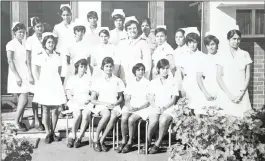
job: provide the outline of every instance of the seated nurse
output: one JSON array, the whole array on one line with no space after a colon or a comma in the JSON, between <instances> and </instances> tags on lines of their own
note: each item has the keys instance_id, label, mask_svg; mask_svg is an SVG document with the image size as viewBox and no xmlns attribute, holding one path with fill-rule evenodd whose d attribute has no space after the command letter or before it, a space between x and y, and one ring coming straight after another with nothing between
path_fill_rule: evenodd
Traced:
<instances>
[{"instance_id":1,"label":"seated nurse","mask_svg":"<svg viewBox=\"0 0 265 161\"><path fill-rule=\"evenodd\" d=\"M176 101L179 91L173 77L170 77L169 73L170 71L170 65L168 60L166 59L162 59L160 60L159 60L156 66L159 76L159 77L151 81L150 86L149 95L150 93L150 102L149 113L148 120L149 118L148 135L148 142L149 146L151 143L151 139L158 126L159 134L159 136L152 148L148 151L148 153L153 154L158 152L159 151L159 147L165 134L168 129L170 121L174 118L172 118L172 113L174 108L174 104Z\"/></svg>"},{"instance_id":2,"label":"seated nurse","mask_svg":"<svg viewBox=\"0 0 265 161\"><path fill-rule=\"evenodd\" d=\"M143 77L145 73L145 67L142 63L138 63L132 67L132 73L134 74L135 78L129 81L124 92L125 98L125 105L122 111L121 125L122 139L122 144L117 148L116 152L121 153L119 152L126 153L130 151L131 151L132 146L133 142L132 141L135 131L135 122L141 118L146 119L148 115L148 111L149 102L147 99L149 87L149 82L150 81ZM129 131L129 139L127 142L127 135Z\"/></svg>"},{"instance_id":3,"label":"seated nurse","mask_svg":"<svg viewBox=\"0 0 265 161\"><path fill-rule=\"evenodd\" d=\"M103 70L104 74L97 78L92 82L92 96L91 103L95 105L93 112L101 116L101 119L98 124L95 137L94 140L94 150L99 152L102 151L108 151L107 147L105 146L104 141L107 135L113 127L118 117L121 113L121 109L120 105L123 100L123 93L125 86L121 79L112 74L112 71L114 66L114 62L112 58L110 57L105 57L102 61L101 69ZM99 140L99 135L103 128L105 129L100 139Z\"/></svg>"}]
</instances>

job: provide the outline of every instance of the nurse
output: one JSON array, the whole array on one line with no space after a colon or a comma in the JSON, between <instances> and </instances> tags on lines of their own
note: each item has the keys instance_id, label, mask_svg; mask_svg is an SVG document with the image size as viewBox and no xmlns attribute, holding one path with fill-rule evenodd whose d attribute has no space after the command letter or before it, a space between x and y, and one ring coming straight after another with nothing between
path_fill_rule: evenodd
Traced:
<instances>
[{"instance_id":1,"label":"nurse","mask_svg":"<svg viewBox=\"0 0 265 161\"><path fill-rule=\"evenodd\" d=\"M117 45L120 41L121 40L126 39L128 37L126 31L125 32L124 28L125 12L124 14L123 9L114 9L114 10L111 16L112 16L114 23L115 28L114 29L110 31L110 38L109 42L114 45Z\"/></svg>"},{"instance_id":2,"label":"nurse","mask_svg":"<svg viewBox=\"0 0 265 161\"><path fill-rule=\"evenodd\" d=\"M101 66L102 60L106 57L111 57L114 61L115 63L113 71L113 74L118 77L119 64L119 60L116 57L115 53L115 49L116 49L114 45L109 43L110 34L109 32L109 28L107 27L101 27L99 34L100 40L100 44L96 45L93 49L91 54L92 56L92 62L91 62L93 69L93 77L96 78L105 73L101 70Z\"/></svg>"},{"instance_id":3,"label":"nurse","mask_svg":"<svg viewBox=\"0 0 265 161\"><path fill-rule=\"evenodd\" d=\"M121 61L121 64L120 77L125 83L130 79L134 79L134 77L132 73L131 72L132 67L137 63L142 63L145 65L146 69L145 78L150 79L151 64L152 62L151 56L151 52L145 39L140 36L140 27L138 21L135 17L136 16L130 16L132 17L127 17L125 20L125 29L128 35L128 38L124 40L120 41L120 42L117 49L118 54L117 54Z\"/></svg>"},{"instance_id":4,"label":"nurse","mask_svg":"<svg viewBox=\"0 0 265 161\"><path fill-rule=\"evenodd\" d=\"M97 12L93 11L89 11L87 15L87 19L88 23L85 25L86 29L86 34L84 35L84 39L86 42L88 46L92 46L93 47L94 45L98 45L100 42L100 40L98 36L99 31L97 30L99 30L97 22L98 20L98 16Z\"/></svg>"},{"instance_id":5,"label":"nurse","mask_svg":"<svg viewBox=\"0 0 265 161\"><path fill-rule=\"evenodd\" d=\"M18 22L14 22L12 28L11 28L14 35L13 39L7 43L6 48L8 64L9 66L8 74L7 93L18 94L17 115L15 119L15 122L17 129L21 131L25 131L27 130L26 125L22 123L22 116L23 112L28 100L29 84L34 84L34 80L31 75L31 78L29 78L29 73L27 68L26 59L26 51L23 40L25 35L26 29L25 25L22 23Z\"/></svg>"},{"instance_id":6,"label":"nurse","mask_svg":"<svg viewBox=\"0 0 265 161\"><path fill-rule=\"evenodd\" d=\"M88 123L91 123L91 112L93 109L93 105L90 103L91 99L90 95L91 83L92 80L90 75L85 74L85 73L87 69L88 63L86 59L81 59L76 62L75 63L75 75L72 75L68 80L66 86L66 90L67 96L69 100L67 103L67 107L68 106L70 111L73 111L73 118L74 116L73 123L72 132L71 132L67 146L69 148L73 147L77 148L81 146L81 142L86 130ZM77 130L80 124L81 121L80 134L77 138Z\"/></svg>"},{"instance_id":7,"label":"nurse","mask_svg":"<svg viewBox=\"0 0 265 161\"><path fill-rule=\"evenodd\" d=\"M226 114L239 117L243 117L245 111L251 109L251 105L250 103L248 89L250 78L250 70L252 62L248 52L241 49L239 47L241 39L241 32L239 31L237 25L237 29L230 30L227 34L227 38L229 46L228 49L230 50L220 52L217 64L217 79L218 83L222 90L220 93L220 105L224 110Z\"/></svg>"},{"instance_id":8,"label":"nurse","mask_svg":"<svg viewBox=\"0 0 265 161\"><path fill-rule=\"evenodd\" d=\"M155 35L156 39L157 47L154 51L153 55L152 56L152 79L155 79L158 75L156 69L156 65L158 61L164 58L168 60L170 63L170 68L172 76L175 72L175 69L173 53L174 51L172 47L167 43L167 33L166 26L158 26L156 30L155 31Z\"/></svg>"},{"instance_id":9,"label":"nurse","mask_svg":"<svg viewBox=\"0 0 265 161\"><path fill-rule=\"evenodd\" d=\"M151 51L151 53L152 55L154 51L157 46L156 42L155 41L155 35L153 30L152 32L151 26L151 22L149 18L146 18L141 21L141 26L142 34L141 36L145 39L146 39L147 42Z\"/></svg>"},{"instance_id":10,"label":"nurse","mask_svg":"<svg viewBox=\"0 0 265 161\"><path fill-rule=\"evenodd\" d=\"M33 99L33 102L40 103L43 107L43 123L45 127L46 136L44 142L48 144L54 141L60 141L60 137L55 135L55 130L58 119L59 114L58 107L66 103L66 99L64 89L60 78L61 66L62 66L61 62L60 53L55 51L56 47L56 36L52 33L43 33L42 43L43 49L38 55L38 57L35 62L35 66L37 73L37 82ZM50 110L52 115L50 120Z\"/></svg>"},{"instance_id":11,"label":"nurse","mask_svg":"<svg viewBox=\"0 0 265 161\"><path fill-rule=\"evenodd\" d=\"M87 62L88 68L87 66L86 74L92 75L90 65L90 61L91 57L90 54L91 50L87 45L83 38L84 34L86 33L86 29L84 25L80 19L76 19L74 25L73 25L74 27L72 32L74 32L75 38L68 48L68 51L66 55L67 59L67 62L70 67L68 68L70 69L68 75L68 77L75 75L75 62L76 62L81 59L86 59L88 63Z\"/></svg>"},{"instance_id":12,"label":"nurse","mask_svg":"<svg viewBox=\"0 0 265 161\"><path fill-rule=\"evenodd\" d=\"M186 38L186 45L188 46L189 52L186 53L186 55L183 60L182 65L182 70L184 77L182 82L182 86L185 93L185 95L189 100L189 104L191 109L194 109L196 114L200 114L205 112L202 108L204 105L205 101L205 97L204 95L199 88L197 78L198 74L203 72L203 64L205 63L205 59L206 55L200 51L198 49L198 45L200 41L199 32L196 28L191 28L185 33L187 33Z\"/></svg>"},{"instance_id":13,"label":"nurse","mask_svg":"<svg viewBox=\"0 0 265 161\"><path fill-rule=\"evenodd\" d=\"M162 140L168 129L170 121L174 118L172 118L172 113L174 109L174 104L176 101L179 92L177 87L172 76L171 78L169 74L170 70L170 64L168 60L166 59L162 59L160 60L159 60L156 67L159 75L156 79L152 80L150 84L150 88L149 92L152 99L150 101L151 106L149 108L149 113L148 120L149 118L148 135L148 142L149 146L151 143L151 139L158 126L159 135L158 138L153 146L148 152L151 154L157 153L161 144Z\"/></svg>"},{"instance_id":14,"label":"nurse","mask_svg":"<svg viewBox=\"0 0 265 161\"><path fill-rule=\"evenodd\" d=\"M106 152L108 149L105 144L104 141L107 135L113 127L118 117L121 113L121 108L120 106L123 100L123 92L125 87L124 84L121 79L112 74L114 63L113 59L109 57L105 57L102 62L101 69L103 70L104 74L105 75L101 75L98 79L95 79L92 83L92 90L91 103L95 105L95 107L93 111L93 113L98 114L102 117L98 124L95 137L94 140L94 150L99 152L102 151ZM100 139L99 140L99 135L101 131L102 131L105 126L105 129Z\"/></svg>"},{"instance_id":15,"label":"nurse","mask_svg":"<svg viewBox=\"0 0 265 161\"><path fill-rule=\"evenodd\" d=\"M125 105L122 110L121 126L122 138L122 142L116 150L116 152L121 153L119 152L126 153L132 151L133 137L135 133L135 122L141 118L145 120L148 116L148 112L149 102L147 98L148 97L149 87L149 82L150 81L143 77L145 72L145 66L141 63L137 63L132 69L132 73L133 73L135 77L133 80L129 81L126 88L124 92L125 98ZM129 138L127 141L127 135L129 132Z\"/></svg>"},{"instance_id":16,"label":"nurse","mask_svg":"<svg viewBox=\"0 0 265 161\"><path fill-rule=\"evenodd\" d=\"M205 104L203 105L208 106L216 106L219 104L216 102L216 98L218 97L219 86L216 79L216 65L218 57L217 51L218 51L219 40L213 35L208 33L205 34L207 35L204 39L204 43L207 50L208 51L205 57L205 61L203 64L203 70L197 74L197 80L199 87L204 95L206 97L204 98Z\"/></svg>"},{"instance_id":17,"label":"nurse","mask_svg":"<svg viewBox=\"0 0 265 161\"><path fill-rule=\"evenodd\" d=\"M42 43L41 45L42 34L44 30L43 22L41 21L39 17L33 17L29 20L31 20L31 25L34 32L35 33L31 36L27 38L26 45L26 52L27 56L28 70L30 74L30 79L33 80L34 80L34 85L31 85L30 90L30 92L34 93L34 86L36 83L36 72L38 71L35 71L34 62L36 60L37 54L41 52L42 50ZM44 131L44 127L41 123L38 117L38 104L37 104L34 102L32 102L32 108L34 116L35 122L35 127L37 130Z\"/></svg>"},{"instance_id":18,"label":"nurse","mask_svg":"<svg viewBox=\"0 0 265 161\"><path fill-rule=\"evenodd\" d=\"M64 80L68 73L67 57L66 56L68 48L71 43L74 39L72 17L72 12L69 4L62 4L60 7L60 15L62 19L62 22L58 24L57 23L54 27L53 33L58 37L58 44L56 50L57 51L61 54L62 64L62 68L61 77L63 83L64 81Z\"/></svg>"}]
</instances>

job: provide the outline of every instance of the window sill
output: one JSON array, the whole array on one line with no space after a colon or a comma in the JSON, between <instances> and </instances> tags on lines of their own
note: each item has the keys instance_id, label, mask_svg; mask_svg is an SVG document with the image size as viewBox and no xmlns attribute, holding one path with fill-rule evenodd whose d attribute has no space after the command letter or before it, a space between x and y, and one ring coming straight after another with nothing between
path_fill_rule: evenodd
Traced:
<instances>
[{"instance_id":1,"label":"window sill","mask_svg":"<svg viewBox=\"0 0 265 161\"><path fill-rule=\"evenodd\" d=\"M258 35L242 35L242 38L265 38L265 35L260 34Z\"/></svg>"}]
</instances>

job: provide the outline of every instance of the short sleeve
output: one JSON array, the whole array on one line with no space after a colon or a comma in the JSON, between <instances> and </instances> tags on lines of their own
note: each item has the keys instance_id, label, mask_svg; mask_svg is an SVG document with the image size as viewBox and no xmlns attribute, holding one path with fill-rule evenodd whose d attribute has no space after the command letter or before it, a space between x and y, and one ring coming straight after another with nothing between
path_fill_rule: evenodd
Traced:
<instances>
[{"instance_id":1,"label":"short sleeve","mask_svg":"<svg viewBox=\"0 0 265 161\"><path fill-rule=\"evenodd\" d=\"M123 92L125 90L125 86L123 82L119 77L118 80L117 84L118 90L118 92Z\"/></svg>"},{"instance_id":2,"label":"short sleeve","mask_svg":"<svg viewBox=\"0 0 265 161\"><path fill-rule=\"evenodd\" d=\"M32 51L32 46L31 42L30 37L26 40L25 46L26 50L31 51Z\"/></svg>"},{"instance_id":3,"label":"short sleeve","mask_svg":"<svg viewBox=\"0 0 265 161\"><path fill-rule=\"evenodd\" d=\"M91 91L93 91L97 93L99 93L100 84L100 80L98 79L93 79L91 83Z\"/></svg>"},{"instance_id":4,"label":"short sleeve","mask_svg":"<svg viewBox=\"0 0 265 161\"><path fill-rule=\"evenodd\" d=\"M62 66L61 54L57 53L58 57L57 55L56 64L59 66L57 67Z\"/></svg>"},{"instance_id":5,"label":"short sleeve","mask_svg":"<svg viewBox=\"0 0 265 161\"><path fill-rule=\"evenodd\" d=\"M32 60L32 64L39 66L42 66L44 58L43 59L43 55L41 52L37 54L34 60L33 62Z\"/></svg>"},{"instance_id":6,"label":"short sleeve","mask_svg":"<svg viewBox=\"0 0 265 161\"><path fill-rule=\"evenodd\" d=\"M53 31L54 34L58 37L59 36L58 33L58 25L55 25Z\"/></svg>"},{"instance_id":7,"label":"short sleeve","mask_svg":"<svg viewBox=\"0 0 265 161\"><path fill-rule=\"evenodd\" d=\"M252 61L248 52L245 52L244 57L245 61L245 65L251 64L253 61Z\"/></svg>"},{"instance_id":8,"label":"short sleeve","mask_svg":"<svg viewBox=\"0 0 265 161\"><path fill-rule=\"evenodd\" d=\"M74 86L74 76L71 76L66 82L65 89L68 90L72 90Z\"/></svg>"},{"instance_id":9,"label":"short sleeve","mask_svg":"<svg viewBox=\"0 0 265 161\"><path fill-rule=\"evenodd\" d=\"M6 47L6 51L15 51L15 48L12 42L14 41L11 41L7 43Z\"/></svg>"}]
</instances>

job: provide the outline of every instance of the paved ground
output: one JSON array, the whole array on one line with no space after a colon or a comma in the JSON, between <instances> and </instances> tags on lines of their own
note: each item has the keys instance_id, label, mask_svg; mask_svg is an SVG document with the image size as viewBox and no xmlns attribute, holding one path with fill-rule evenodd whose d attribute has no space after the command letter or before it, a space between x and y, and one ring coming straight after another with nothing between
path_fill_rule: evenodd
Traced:
<instances>
[{"instance_id":1,"label":"paved ground","mask_svg":"<svg viewBox=\"0 0 265 161\"><path fill-rule=\"evenodd\" d=\"M163 150L163 152L157 154L149 155L145 156L147 155L138 154L136 149L132 152L125 154L118 154L112 149L109 150L111 151L105 152L95 152L91 146L87 145L85 145L77 149L75 148L70 148L66 147L66 143L65 140L63 140L59 142L54 142L50 144L45 144L43 139L42 139L39 144L38 148L34 150L33 154L32 155L32 161L167 161L168 159L169 154ZM84 140L85 144L87 144L87 143L84 137Z\"/></svg>"}]
</instances>

